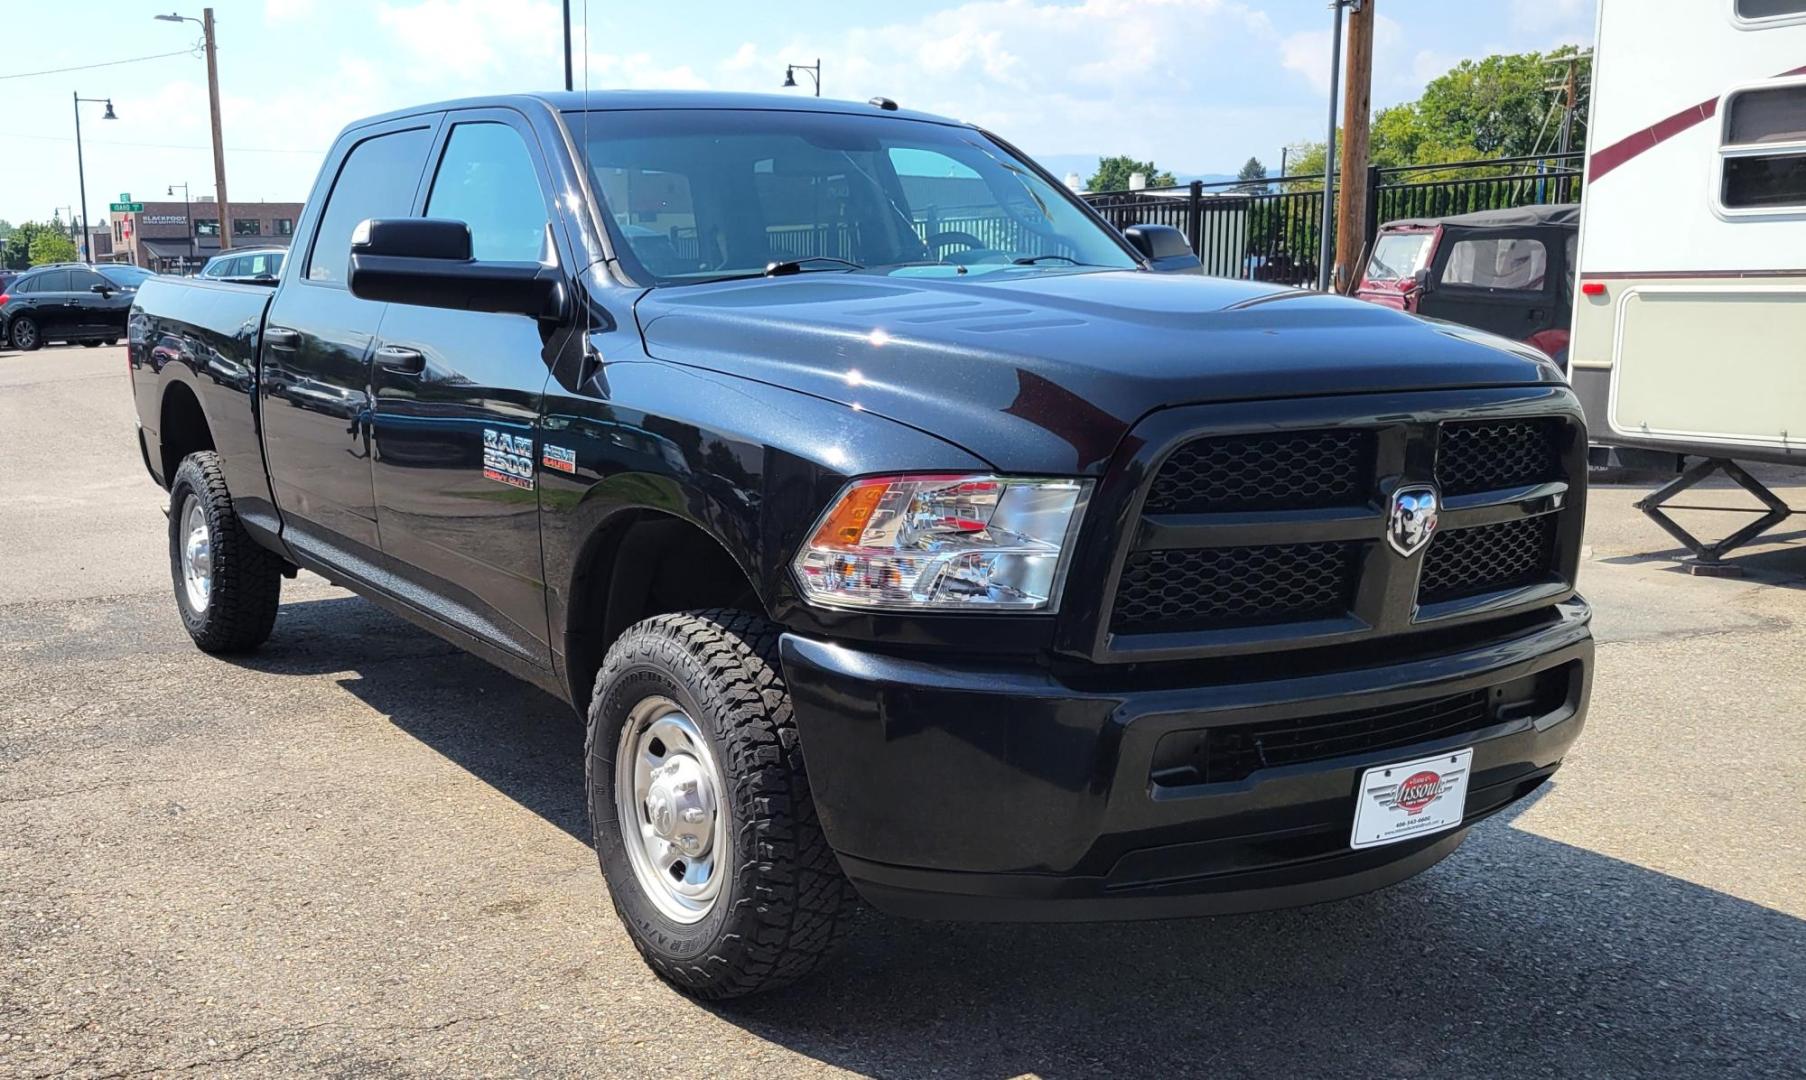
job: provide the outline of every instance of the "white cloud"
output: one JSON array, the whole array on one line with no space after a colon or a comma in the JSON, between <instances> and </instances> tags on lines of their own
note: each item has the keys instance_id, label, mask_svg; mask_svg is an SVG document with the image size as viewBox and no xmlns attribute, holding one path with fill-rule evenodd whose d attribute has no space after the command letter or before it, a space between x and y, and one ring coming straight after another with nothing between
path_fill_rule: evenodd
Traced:
<instances>
[{"instance_id":1,"label":"white cloud","mask_svg":"<svg viewBox=\"0 0 1806 1080\"><path fill-rule=\"evenodd\" d=\"M664 66L657 64L649 53L639 52L625 55L596 53L589 54L587 72L580 57L574 72L574 85L581 90L586 84L593 89L610 88L696 90L710 88L710 82L687 65Z\"/></svg>"},{"instance_id":2,"label":"white cloud","mask_svg":"<svg viewBox=\"0 0 1806 1080\"><path fill-rule=\"evenodd\" d=\"M271 25L298 22L309 19L315 14L317 7L315 0L265 0L264 11L265 22Z\"/></svg>"},{"instance_id":3,"label":"white cloud","mask_svg":"<svg viewBox=\"0 0 1806 1080\"><path fill-rule=\"evenodd\" d=\"M504 69L519 68L562 72L561 6L551 0L425 0L405 7L384 3L377 8L378 23L393 32L399 46L415 63L410 73L419 81L438 81L446 78L488 75ZM550 79L533 79L532 86L549 85Z\"/></svg>"},{"instance_id":4,"label":"white cloud","mask_svg":"<svg viewBox=\"0 0 1806 1080\"><path fill-rule=\"evenodd\" d=\"M701 73L710 84L726 89L779 93L785 64L824 58L823 95L857 101L885 95L905 106L976 122L1050 154L1071 151L1152 154L1155 145L1172 147L1174 131L1268 126L1270 110L1234 104L1246 96L1209 93L1233 69L1259 78L1259 55L1269 55L1277 35L1268 16L1240 0L1088 0L1075 4L1042 0L974 0L896 22L835 32L751 38ZM1159 163L1184 171L1204 164L1170 160L1169 153ZM810 93L809 79L800 76L798 93Z\"/></svg>"},{"instance_id":5,"label":"white cloud","mask_svg":"<svg viewBox=\"0 0 1806 1080\"><path fill-rule=\"evenodd\" d=\"M1584 28L1589 34L1592 27L1596 0L1510 0L1510 25L1515 30L1532 33L1579 27Z\"/></svg>"},{"instance_id":6,"label":"white cloud","mask_svg":"<svg viewBox=\"0 0 1806 1080\"><path fill-rule=\"evenodd\" d=\"M1280 40L1279 49L1281 65L1296 75L1322 96L1327 96L1331 47L1330 29L1295 33ZM1387 90L1410 89L1417 74L1413 67L1399 62L1396 54L1402 52L1406 35L1400 22L1378 13L1374 27L1374 88L1376 100L1392 96L1382 92ZM1346 54L1336 76L1340 88L1346 67ZM1421 88L1422 80L1417 79L1415 85Z\"/></svg>"}]
</instances>

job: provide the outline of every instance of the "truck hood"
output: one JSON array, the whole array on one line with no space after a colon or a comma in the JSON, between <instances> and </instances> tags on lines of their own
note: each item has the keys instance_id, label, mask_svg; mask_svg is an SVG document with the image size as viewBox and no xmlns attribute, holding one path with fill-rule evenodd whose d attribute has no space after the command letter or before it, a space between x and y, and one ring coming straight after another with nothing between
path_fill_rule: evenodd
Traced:
<instances>
[{"instance_id":1,"label":"truck hood","mask_svg":"<svg viewBox=\"0 0 1806 1080\"><path fill-rule=\"evenodd\" d=\"M877 414L940 436L1006 471L1081 475L1099 470L1127 430L1149 412L1166 406L1270 398L1559 382L1559 372L1533 349L1454 325L1431 323L1371 304L1287 288L1189 275L1126 271L1015 270L954 276L947 267L873 272L826 272L650 290L635 309L649 355L791 388Z\"/></svg>"}]
</instances>

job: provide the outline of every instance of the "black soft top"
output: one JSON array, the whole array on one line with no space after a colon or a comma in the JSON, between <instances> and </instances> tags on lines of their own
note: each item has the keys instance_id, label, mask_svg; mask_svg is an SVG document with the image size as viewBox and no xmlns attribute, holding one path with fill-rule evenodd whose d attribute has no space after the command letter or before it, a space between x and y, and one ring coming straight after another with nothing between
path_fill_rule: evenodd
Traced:
<instances>
[{"instance_id":1,"label":"black soft top","mask_svg":"<svg viewBox=\"0 0 1806 1080\"><path fill-rule=\"evenodd\" d=\"M1425 218L1403 219L1386 222L1383 228L1453 226L1473 230L1502 229L1521 229L1529 227L1559 227L1578 228L1581 206L1577 203L1568 203L1482 211L1439 218Z\"/></svg>"}]
</instances>

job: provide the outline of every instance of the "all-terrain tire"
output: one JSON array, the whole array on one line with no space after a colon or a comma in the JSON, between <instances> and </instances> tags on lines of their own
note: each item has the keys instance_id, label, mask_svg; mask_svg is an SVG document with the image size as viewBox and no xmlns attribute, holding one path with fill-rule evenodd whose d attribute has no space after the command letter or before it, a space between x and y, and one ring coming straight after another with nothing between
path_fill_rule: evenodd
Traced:
<instances>
[{"instance_id":1,"label":"all-terrain tire","mask_svg":"<svg viewBox=\"0 0 1806 1080\"><path fill-rule=\"evenodd\" d=\"M630 627L612 646L597 677L587 717L586 778L595 847L616 910L637 949L656 973L687 994L714 1001L785 986L815 970L845 935L858 902L818 824L788 693L777 656L778 629L763 617L732 609L658 615ZM615 763L623 726L637 706L653 695L669 698L700 728L723 775L722 888L708 913L694 923L678 922L659 910L636 875L624 845L640 842L637 834L624 836L615 798Z\"/></svg>"},{"instance_id":2,"label":"all-terrain tire","mask_svg":"<svg viewBox=\"0 0 1806 1080\"><path fill-rule=\"evenodd\" d=\"M280 557L257 544L245 530L232 505L218 456L214 451L200 451L183 458L171 487L169 524L171 572L180 616L191 637L204 652L215 653L245 652L258 647L271 635L277 613L284 562ZM206 525L210 550L211 587L204 606L195 605L185 582L183 558L186 511L191 499L198 504Z\"/></svg>"},{"instance_id":3,"label":"all-terrain tire","mask_svg":"<svg viewBox=\"0 0 1806 1080\"><path fill-rule=\"evenodd\" d=\"M13 347L22 351L33 351L41 347L43 343L41 329L36 320L28 316L21 315L12 320L10 327L10 336Z\"/></svg>"}]
</instances>

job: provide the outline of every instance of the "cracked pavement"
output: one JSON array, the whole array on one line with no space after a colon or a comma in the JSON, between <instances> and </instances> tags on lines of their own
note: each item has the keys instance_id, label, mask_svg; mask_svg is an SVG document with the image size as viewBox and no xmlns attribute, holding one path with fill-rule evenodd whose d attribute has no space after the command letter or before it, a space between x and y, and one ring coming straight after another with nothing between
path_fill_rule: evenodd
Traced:
<instances>
[{"instance_id":1,"label":"cracked pavement","mask_svg":"<svg viewBox=\"0 0 1806 1080\"><path fill-rule=\"evenodd\" d=\"M199 654L180 629L170 592L161 499L138 462L120 349L0 353L0 1076L341 1075L1064 1077L1093 1076L1806 1076L1806 518L1752 550L1744 580L1693 579L1673 570L1671 542L1630 507L1646 488L1595 488L1582 586L1598 607L1599 665L1590 725L1556 782L1532 806L1482 825L1448 861L1398 888L1338 904L1237 918L1104 926L970 926L914 923L868 915L835 965L810 983L759 1000L704 1008L651 977L618 928L585 837L580 731L566 707L313 576L287 584L274 640L259 654L231 662ZM1806 474L1772 473L1795 505L1806 508Z\"/></svg>"}]
</instances>

